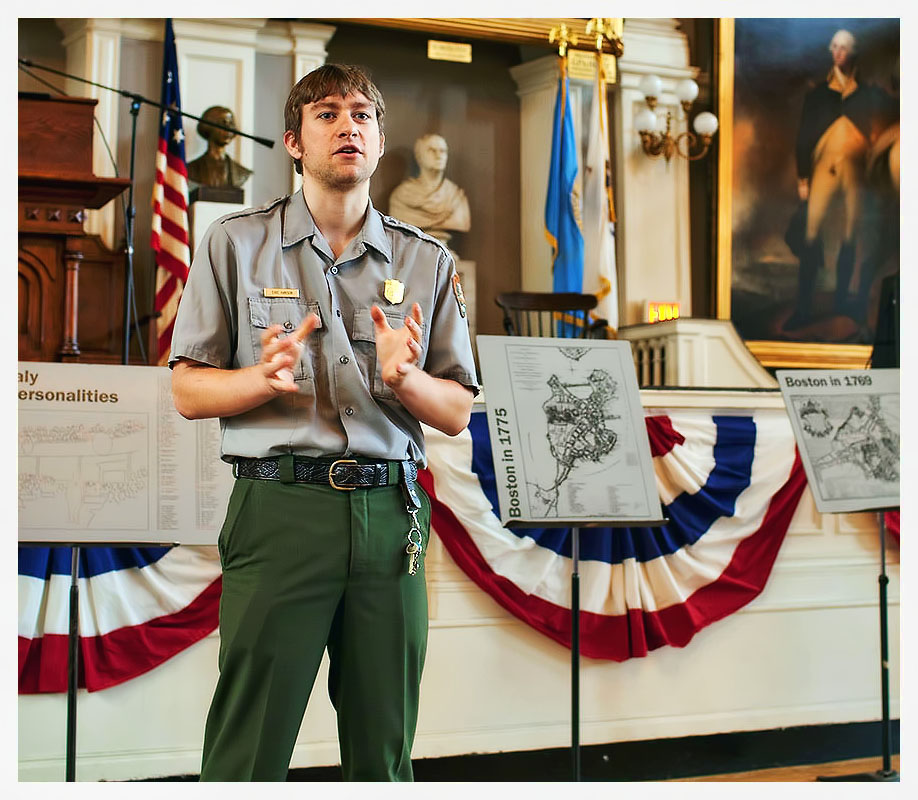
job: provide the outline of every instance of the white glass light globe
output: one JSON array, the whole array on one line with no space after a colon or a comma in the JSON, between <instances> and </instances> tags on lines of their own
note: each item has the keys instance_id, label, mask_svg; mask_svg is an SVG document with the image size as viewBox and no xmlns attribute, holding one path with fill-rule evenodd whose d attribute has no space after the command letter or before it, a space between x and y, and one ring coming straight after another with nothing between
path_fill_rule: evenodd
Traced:
<instances>
[{"instance_id":1,"label":"white glass light globe","mask_svg":"<svg viewBox=\"0 0 918 800\"><path fill-rule=\"evenodd\" d=\"M702 112L696 116L693 122L693 126L696 133L703 135L711 136L717 131L719 123L715 115L710 112Z\"/></svg>"},{"instance_id":2,"label":"white glass light globe","mask_svg":"<svg viewBox=\"0 0 918 800\"><path fill-rule=\"evenodd\" d=\"M648 108L644 108L634 118L634 129L639 132L648 131L656 131L659 127L659 122L656 114Z\"/></svg>"},{"instance_id":3,"label":"white glass light globe","mask_svg":"<svg viewBox=\"0 0 918 800\"><path fill-rule=\"evenodd\" d=\"M662 91L662 81L658 76L650 74L644 76L640 81L639 89L645 98L652 97L659 98Z\"/></svg>"},{"instance_id":4,"label":"white glass light globe","mask_svg":"<svg viewBox=\"0 0 918 800\"><path fill-rule=\"evenodd\" d=\"M686 79L679 82L675 88L675 93L680 102L684 102L692 103L697 97L699 92L699 88L696 82L690 79Z\"/></svg>"}]
</instances>

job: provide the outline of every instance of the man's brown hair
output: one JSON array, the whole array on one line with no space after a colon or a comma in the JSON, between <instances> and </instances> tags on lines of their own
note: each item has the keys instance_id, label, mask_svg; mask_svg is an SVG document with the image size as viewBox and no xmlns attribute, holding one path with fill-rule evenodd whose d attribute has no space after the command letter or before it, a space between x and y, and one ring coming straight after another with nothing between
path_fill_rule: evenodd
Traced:
<instances>
[{"instance_id":1,"label":"man's brown hair","mask_svg":"<svg viewBox=\"0 0 918 800\"><path fill-rule=\"evenodd\" d=\"M291 131L299 144L302 121L302 110L304 105L317 102L328 96L336 95L344 98L347 94L361 93L374 105L379 129L382 134L385 105L382 95L363 68L353 65L325 64L312 71L299 80L289 93L284 110L285 131ZM294 158L295 171L302 175L302 164Z\"/></svg>"}]
</instances>

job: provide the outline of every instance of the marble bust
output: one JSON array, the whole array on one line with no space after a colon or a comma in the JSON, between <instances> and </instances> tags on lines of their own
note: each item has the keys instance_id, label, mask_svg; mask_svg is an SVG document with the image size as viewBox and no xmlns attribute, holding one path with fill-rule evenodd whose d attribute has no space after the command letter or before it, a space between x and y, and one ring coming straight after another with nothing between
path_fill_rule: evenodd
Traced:
<instances>
[{"instance_id":1,"label":"marble bust","mask_svg":"<svg viewBox=\"0 0 918 800\"><path fill-rule=\"evenodd\" d=\"M419 169L419 176L406 178L391 193L389 201L389 214L413 225L436 237L446 244L451 237L450 231L465 232L470 229L470 214L468 201L463 190L444 175L448 157L448 147L444 138L437 134L426 134L415 141L414 152Z\"/></svg>"},{"instance_id":2,"label":"marble bust","mask_svg":"<svg viewBox=\"0 0 918 800\"><path fill-rule=\"evenodd\" d=\"M204 186L241 188L252 172L231 158L225 151L227 146L235 137L234 133L214 126L208 123L215 122L233 128L237 127L232 110L221 106L213 106L204 111L197 127L197 131L200 137L207 142L207 149L205 153L187 164L188 181Z\"/></svg>"}]
</instances>

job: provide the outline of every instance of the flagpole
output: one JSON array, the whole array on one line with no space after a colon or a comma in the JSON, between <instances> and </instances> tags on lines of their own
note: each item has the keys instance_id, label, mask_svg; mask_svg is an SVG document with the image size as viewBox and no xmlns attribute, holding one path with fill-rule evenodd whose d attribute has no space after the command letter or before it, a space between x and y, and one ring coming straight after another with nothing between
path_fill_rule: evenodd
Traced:
<instances>
[{"instance_id":1,"label":"flagpole","mask_svg":"<svg viewBox=\"0 0 918 800\"><path fill-rule=\"evenodd\" d=\"M599 300L597 309L592 312L594 320L602 319L613 332L618 328L618 296L615 263L614 225L616 221L614 206L611 157L609 146L609 114L604 53L609 49L615 57L622 54L622 46L617 36L614 20L607 18L591 18L586 25L586 33L592 36L595 48L595 64L594 107L591 113L591 127L587 157L590 178L589 197L585 202L584 215L590 210L590 220L584 219L585 231L584 291L593 291ZM590 264L586 259L588 242L590 246ZM591 280L589 286L585 280L589 273Z\"/></svg>"},{"instance_id":2,"label":"flagpole","mask_svg":"<svg viewBox=\"0 0 918 800\"><path fill-rule=\"evenodd\" d=\"M612 223L616 222L614 207L613 192L611 180L611 159L608 151L609 133L608 107L602 53L601 49L597 54L597 73L600 123L603 145L605 169L604 182L608 203L608 221Z\"/></svg>"}]
</instances>

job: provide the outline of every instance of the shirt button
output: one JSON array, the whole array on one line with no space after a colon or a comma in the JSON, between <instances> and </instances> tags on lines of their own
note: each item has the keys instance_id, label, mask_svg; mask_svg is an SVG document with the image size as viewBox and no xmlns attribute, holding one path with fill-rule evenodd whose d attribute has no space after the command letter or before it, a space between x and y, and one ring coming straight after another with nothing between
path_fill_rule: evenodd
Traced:
<instances>
[{"instance_id":1,"label":"shirt button","mask_svg":"<svg viewBox=\"0 0 918 800\"><path fill-rule=\"evenodd\" d=\"M329 271L334 275L338 274L338 269L336 266L332 266Z\"/></svg>"},{"instance_id":2,"label":"shirt button","mask_svg":"<svg viewBox=\"0 0 918 800\"><path fill-rule=\"evenodd\" d=\"M336 313L337 317L341 317L341 313L340 309L336 309Z\"/></svg>"},{"instance_id":3,"label":"shirt button","mask_svg":"<svg viewBox=\"0 0 918 800\"><path fill-rule=\"evenodd\" d=\"M348 407L345 409L345 413L348 417L349 416L353 415L354 411L353 407Z\"/></svg>"},{"instance_id":4,"label":"shirt button","mask_svg":"<svg viewBox=\"0 0 918 800\"><path fill-rule=\"evenodd\" d=\"M283 327L288 331L292 330L294 327L293 323L289 321L285 321Z\"/></svg>"},{"instance_id":5,"label":"shirt button","mask_svg":"<svg viewBox=\"0 0 918 800\"><path fill-rule=\"evenodd\" d=\"M349 359L346 355L342 355L339 360L341 364L347 364L349 363Z\"/></svg>"}]
</instances>

